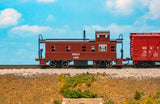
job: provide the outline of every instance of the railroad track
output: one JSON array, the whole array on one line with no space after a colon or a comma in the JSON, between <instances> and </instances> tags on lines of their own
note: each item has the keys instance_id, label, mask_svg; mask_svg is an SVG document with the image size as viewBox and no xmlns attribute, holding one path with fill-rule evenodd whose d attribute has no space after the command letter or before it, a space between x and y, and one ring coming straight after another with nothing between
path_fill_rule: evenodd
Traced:
<instances>
[{"instance_id":1,"label":"railroad track","mask_svg":"<svg viewBox=\"0 0 160 104\"><path fill-rule=\"evenodd\" d=\"M0 69L33 69L40 68L40 66L38 65L0 65Z\"/></svg>"},{"instance_id":2,"label":"railroad track","mask_svg":"<svg viewBox=\"0 0 160 104\"><path fill-rule=\"evenodd\" d=\"M47 64L46 66L34 65L0 65L0 69L69 69L67 68L50 68ZM80 67L77 67L73 65L72 65L68 68L71 69L96 69L98 68L94 68L92 65ZM136 68L132 65L124 65L122 67L112 66L114 67L108 69L117 69L116 68L118 69L121 68L123 69L128 68ZM155 68L160 68L160 65L156 65ZM105 68L101 67L97 69L102 69L100 68L104 69L107 69L109 68Z\"/></svg>"}]
</instances>

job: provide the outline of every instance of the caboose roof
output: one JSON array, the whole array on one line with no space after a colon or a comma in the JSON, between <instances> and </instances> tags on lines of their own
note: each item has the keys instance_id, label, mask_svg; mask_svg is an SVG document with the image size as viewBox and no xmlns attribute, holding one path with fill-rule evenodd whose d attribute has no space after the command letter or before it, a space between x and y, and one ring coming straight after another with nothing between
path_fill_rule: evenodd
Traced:
<instances>
[{"instance_id":1,"label":"caboose roof","mask_svg":"<svg viewBox=\"0 0 160 104\"><path fill-rule=\"evenodd\" d=\"M110 33L110 31L96 31L96 33Z\"/></svg>"},{"instance_id":2,"label":"caboose roof","mask_svg":"<svg viewBox=\"0 0 160 104\"><path fill-rule=\"evenodd\" d=\"M86 40L82 39L41 39L40 41L41 43L52 42L95 42L95 39L84 39Z\"/></svg>"},{"instance_id":3,"label":"caboose roof","mask_svg":"<svg viewBox=\"0 0 160 104\"><path fill-rule=\"evenodd\" d=\"M86 40L80 39L40 39L40 43L44 43L53 42L61 43L62 41L62 43L67 42L65 43L70 42L74 42L72 43L79 42L95 42L95 39L84 39ZM110 39L110 42L117 42L120 40L114 39Z\"/></svg>"}]
</instances>

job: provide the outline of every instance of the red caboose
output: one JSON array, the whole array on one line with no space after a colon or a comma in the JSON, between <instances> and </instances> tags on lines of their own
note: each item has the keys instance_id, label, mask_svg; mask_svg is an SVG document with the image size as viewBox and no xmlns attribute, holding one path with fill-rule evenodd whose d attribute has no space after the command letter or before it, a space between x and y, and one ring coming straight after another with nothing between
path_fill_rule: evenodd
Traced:
<instances>
[{"instance_id":1,"label":"red caboose","mask_svg":"<svg viewBox=\"0 0 160 104\"><path fill-rule=\"evenodd\" d=\"M88 61L93 61L93 66L97 67L99 66L112 67L113 63L112 64L113 60L116 64L117 65L122 65L123 57L123 55L122 55L121 59L117 59L116 45L117 43L121 43L122 44L123 39L117 39L111 40L110 37L110 32L108 31L100 31L95 33L95 39L85 39L85 30L84 32L84 38L82 39L39 39L39 47L40 47L40 44L43 43L45 44L45 58L42 58L42 52L40 48L39 48L39 58L35 60L38 61L40 61L40 65L46 65L46 62L49 62L50 67L67 67L69 66L69 62L74 61L74 65L79 66L83 66L88 64ZM123 50L122 48L122 53L123 54Z\"/></svg>"},{"instance_id":2,"label":"red caboose","mask_svg":"<svg viewBox=\"0 0 160 104\"><path fill-rule=\"evenodd\" d=\"M138 66L149 67L149 66L152 67L155 65L155 62L159 62L160 60L160 33L129 33L131 34L130 37L130 53L131 59L132 59L134 64Z\"/></svg>"}]
</instances>

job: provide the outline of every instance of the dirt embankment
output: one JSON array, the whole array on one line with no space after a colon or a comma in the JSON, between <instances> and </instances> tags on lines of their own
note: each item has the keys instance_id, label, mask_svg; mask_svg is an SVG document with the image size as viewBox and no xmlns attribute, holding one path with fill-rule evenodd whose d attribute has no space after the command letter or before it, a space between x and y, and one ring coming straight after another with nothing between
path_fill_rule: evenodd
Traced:
<instances>
[{"instance_id":1,"label":"dirt embankment","mask_svg":"<svg viewBox=\"0 0 160 104\"><path fill-rule=\"evenodd\" d=\"M57 77L59 75L55 75L55 73L59 74L71 72L71 76L72 75L88 72L93 73L102 73L102 75L99 75L97 80L93 82L92 83L90 87L89 87L85 84L83 84L79 85L72 89L74 89L81 88L83 92L84 90L88 89L92 92L97 94L98 96L103 98L105 102L109 101L110 100L114 102L116 104L123 104L126 99L129 98L134 98L135 92L137 91L142 92L144 93L143 97L148 97L146 96L152 95L158 92L160 92L160 70L156 69L150 69L152 70L147 69L141 70L143 69L131 70L122 70L117 69L113 70L88 70L78 69L65 71L61 69L59 70L45 70L41 69L33 70L6 70L2 69L4 70L0 70L1 75L0 76L0 104L11 104L9 103L18 104L53 104L54 99L55 100L62 100L63 96L59 91L61 84Z\"/></svg>"}]
</instances>

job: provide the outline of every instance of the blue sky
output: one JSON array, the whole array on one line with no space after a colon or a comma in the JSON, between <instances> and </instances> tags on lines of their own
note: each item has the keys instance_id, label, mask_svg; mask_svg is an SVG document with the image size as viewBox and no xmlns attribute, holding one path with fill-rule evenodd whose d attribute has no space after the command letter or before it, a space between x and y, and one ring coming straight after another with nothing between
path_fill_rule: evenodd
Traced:
<instances>
[{"instance_id":1,"label":"blue sky","mask_svg":"<svg viewBox=\"0 0 160 104\"><path fill-rule=\"evenodd\" d=\"M86 29L87 38L94 38L94 34L95 30L102 30L104 31L109 30L111 33L111 38L117 38L119 34L124 34L124 51L125 57L129 57L129 32L160 32L160 0L0 0L0 60L0 64L38 64L38 62L35 62L35 58L38 57L37 47L38 43L37 44L38 38L38 34L43 34L43 38L82 38L83 30Z\"/></svg>"}]
</instances>

